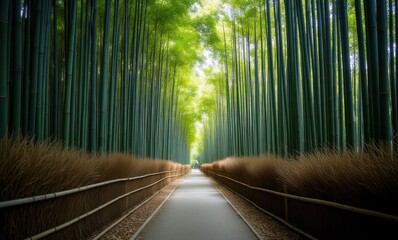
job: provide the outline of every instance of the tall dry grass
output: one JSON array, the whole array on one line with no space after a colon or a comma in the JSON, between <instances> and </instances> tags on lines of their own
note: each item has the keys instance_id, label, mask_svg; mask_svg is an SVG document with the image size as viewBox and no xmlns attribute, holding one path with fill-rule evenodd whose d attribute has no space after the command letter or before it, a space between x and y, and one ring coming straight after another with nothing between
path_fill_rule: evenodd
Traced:
<instances>
[{"instance_id":1,"label":"tall dry grass","mask_svg":"<svg viewBox=\"0 0 398 240\"><path fill-rule=\"evenodd\" d=\"M330 152L320 152L304 155L296 160L279 158L274 156L266 155L259 157L229 158L209 164L202 164L202 171L215 170L235 179L254 186L284 192L286 187L287 192L296 195L327 200L397 215L398 191L398 146L394 146L393 152L390 147L382 146L369 146L366 152L357 153L352 151L348 151L342 154Z\"/></svg>"},{"instance_id":2,"label":"tall dry grass","mask_svg":"<svg viewBox=\"0 0 398 240\"><path fill-rule=\"evenodd\" d=\"M396 145L393 151L388 146L373 146L368 147L367 151L358 153L351 151L340 154L331 152L310 154L301 157L296 161L285 162L278 170L278 174L290 193L294 194L323 199L364 208L376 210L391 213L397 215L398 191L398 148Z\"/></svg>"},{"instance_id":3,"label":"tall dry grass","mask_svg":"<svg viewBox=\"0 0 398 240\"><path fill-rule=\"evenodd\" d=\"M283 165L283 159L270 155L264 155L259 157L243 157L237 158L231 157L224 160L216 161L211 164L203 164L202 169L208 168L209 169L216 169L221 172L225 175L232 178L250 185L274 190L279 190L279 178L277 173L277 169Z\"/></svg>"},{"instance_id":4,"label":"tall dry grass","mask_svg":"<svg viewBox=\"0 0 398 240\"><path fill-rule=\"evenodd\" d=\"M146 174L171 170L178 170L185 173L189 171L190 167L168 161L141 159L125 154L114 154L104 155L88 154L75 149L65 150L60 143L53 141L48 141L42 144L35 144L33 140L22 138L17 140L5 139L1 140L0 145L0 201L8 200L45 194L74 188L100 182L121 178L138 176ZM152 176L145 179L124 183L117 183L64 197L46 201L38 204L31 204L4 209L0 209L0 223L3 227L0 231L0 235L9 239L25 238L70 220L118 196L156 181L166 176L171 176L175 173L158 176ZM174 179L170 178L165 180L153 187L135 194L108 207L97 214L88 218L72 227L67 228L64 232L53 235L52 238L78 239L88 235L93 231L117 217L123 212L136 205L145 198L149 196Z\"/></svg>"},{"instance_id":5,"label":"tall dry grass","mask_svg":"<svg viewBox=\"0 0 398 240\"><path fill-rule=\"evenodd\" d=\"M75 149L69 150L64 149L59 142L52 141L48 141L42 144L36 144L30 139L25 138L14 141L10 139L3 139L0 143L0 184L1 188L0 201L38 195L60 191L86 185L119 178L137 176L149 173L178 169L184 167L179 164L174 163L170 161L158 160L139 159L133 156L124 154L114 154L104 155L88 154Z\"/></svg>"}]
</instances>

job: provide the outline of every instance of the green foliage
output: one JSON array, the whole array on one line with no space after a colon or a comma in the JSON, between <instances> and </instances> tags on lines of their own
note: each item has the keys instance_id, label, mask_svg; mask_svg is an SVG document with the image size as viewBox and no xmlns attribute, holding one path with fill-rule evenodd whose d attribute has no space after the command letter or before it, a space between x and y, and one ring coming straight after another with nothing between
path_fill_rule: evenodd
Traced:
<instances>
[{"instance_id":1,"label":"green foliage","mask_svg":"<svg viewBox=\"0 0 398 240\"><path fill-rule=\"evenodd\" d=\"M210 47L215 51L213 52L221 53L222 51L222 47L219 35L217 31L217 25L219 20L218 13L214 12L207 15L204 15L196 17L193 21L193 26L195 27L196 31L200 33L201 39L204 46Z\"/></svg>"},{"instance_id":2,"label":"green foliage","mask_svg":"<svg viewBox=\"0 0 398 240\"><path fill-rule=\"evenodd\" d=\"M203 147L200 161L209 162L229 156L256 155L267 153L296 156L304 153L326 148L342 151L347 148L359 150L364 148L364 143L373 142L390 142L391 126L396 124L396 117L391 117L390 111L395 114L396 103L395 90L390 93L390 88L395 86L394 77L397 73L394 63L396 56L392 55L396 40L392 29L396 20L395 7L390 0L388 7L385 1L356 1L352 0L318 1L285 0L263 1L228 0L222 2L218 11L218 23L211 23L215 28L220 40L225 38L221 48L213 44L206 45L216 54L212 54L219 62L218 67L225 69L222 78L215 72L206 72L209 83L214 86L216 97L203 97L203 110L209 115L204 128ZM387 8L391 5L389 20L387 22ZM360 72L358 68L359 58L361 58ZM381 58L383 63L377 60Z\"/></svg>"},{"instance_id":3,"label":"green foliage","mask_svg":"<svg viewBox=\"0 0 398 240\"><path fill-rule=\"evenodd\" d=\"M22 28L10 28L10 24L19 24L16 18L12 22L12 8L5 0L1 13L2 46L0 76L1 112L0 137L10 130L35 137L39 142L49 138L57 138L64 141L67 147L74 146L95 152L99 149L106 152L124 151L143 157L168 158L187 163L191 146L203 150L202 158L208 161L230 155L255 155L266 153L281 155L295 155L327 147L343 151L346 146L361 149L365 141L390 141L391 125L397 126L397 102L394 78L398 72L394 63L396 57L392 53L396 40L393 29L397 17L391 1L368 1L342 0L328 1L276 0L272 1L228 0L147 0L127 1L90 0L48 1L24 1ZM19 73L20 60L11 56L9 49L22 50L23 68ZM391 12L387 15L387 7L391 7Z\"/></svg>"},{"instance_id":4,"label":"green foliage","mask_svg":"<svg viewBox=\"0 0 398 240\"><path fill-rule=\"evenodd\" d=\"M8 105L15 106L21 98L30 105L24 108L22 116L23 123L18 122L18 114L13 115L12 127L17 129L23 125L23 134L35 137L39 142L49 138L57 138L65 142L65 147L78 147L84 150L111 152L128 152L141 157L160 158L189 163L189 146L195 139L196 130L194 125L198 118L197 111L192 107L197 97L197 87L191 85L193 68L200 59L200 51L201 37L191 13L192 4L197 4L198 0L183 0L179 1L165 0L110 1L106 0L71 0L67 1L29 1L24 9L27 17L22 19L26 30L22 36L15 35L17 40L23 41L24 59L33 59L22 69L23 81L30 90L23 90L24 96L18 96L18 88L13 93L14 101L3 103L1 133L5 136L6 129L10 127L3 119L7 120ZM3 25L11 18L6 15L1 29L7 31L9 25ZM1 85L8 93L7 79L1 80ZM5 68L1 76L7 76L9 65L3 64ZM2 36L3 46L7 47L8 39ZM215 43L214 34L209 39ZM49 64L48 59L54 60L54 64ZM4 55L5 62L10 58ZM5 13L8 7L3 7Z\"/></svg>"}]
</instances>

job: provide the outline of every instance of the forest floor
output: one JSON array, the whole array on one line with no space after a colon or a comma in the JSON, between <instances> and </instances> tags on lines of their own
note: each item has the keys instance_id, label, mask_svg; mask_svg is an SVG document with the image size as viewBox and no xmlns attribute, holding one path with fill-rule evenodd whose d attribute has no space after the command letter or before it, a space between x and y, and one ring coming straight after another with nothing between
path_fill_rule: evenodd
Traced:
<instances>
[{"instance_id":1,"label":"forest floor","mask_svg":"<svg viewBox=\"0 0 398 240\"><path fill-rule=\"evenodd\" d=\"M245 200L228 189L212 180L211 184L218 189L235 208L246 220L262 239L279 239L284 240L297 239L301 239L300 236L266 214L260 211ZM175 181L167 186L151 200L142 207L121 222L100 239L130 239L134 234L147 219L158 207L181 183L186 178L182 178ZM162 208L149 223L148 226L151 226L153 223L158 221L165 204ZM148 235L145 235L146 232L144 228L143 234L138 235L137 239L146 239ZM171 195L174 196L175 192ZM193 229L196 226L192 226Z\"/></svg>"}]
</instances>

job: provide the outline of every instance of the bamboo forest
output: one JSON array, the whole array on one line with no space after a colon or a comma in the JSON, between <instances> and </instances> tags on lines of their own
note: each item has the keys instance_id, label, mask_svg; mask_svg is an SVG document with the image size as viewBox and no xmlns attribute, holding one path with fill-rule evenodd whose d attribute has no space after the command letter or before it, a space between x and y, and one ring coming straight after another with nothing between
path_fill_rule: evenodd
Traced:
<instances>
[{"instance_id":1,"label":"bamboo forest","mask_svg":"<svg viewBox=\"0 0 398 240\"><path fill-rule=\"evenodd\" d=\"M4 226L0 233L6 239L266 239L381 239L390 237L398 226L398 90L398 0L0 0L0 225ZM249 228L238 233L232 231L239 229L205 193L189 192L196 190L204 191L207 180L209 189L217 189L218 197L232 206L239 216L236 223ZM184 203L177 202L174 215L166 216L166 209L171 212L173 198L179 194L188 198Z\"/></svg>"}]
</instances>

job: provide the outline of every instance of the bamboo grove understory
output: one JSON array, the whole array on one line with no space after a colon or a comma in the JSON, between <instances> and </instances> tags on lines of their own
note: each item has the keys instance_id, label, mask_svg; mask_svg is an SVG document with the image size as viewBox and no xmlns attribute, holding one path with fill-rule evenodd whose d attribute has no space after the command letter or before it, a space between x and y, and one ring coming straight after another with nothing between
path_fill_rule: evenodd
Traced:
<instances>
[{"instance_id":1,"label":"bamboo grove understory","mask_svg":"<svg viewBox=\"0 0 398 240\"><path fill-rule=\"evenodd\" d=\"M366 1L354 0L282 0L264 1L259 0L238 5L233 2L225 9L222 39L224 48L221 54L224 64L219 80L216 111L210 118L210 124L205 127L204 143L201 158L201 162L210 162L230 156L253 156L267 153L287 157L294 157L298 155L324 149L330 149L341 152L350 149L357 151L362 150L370 143L382 144L391 143L397 131L397 97L398 49L396 45L398 34L398 20L396 13L398 1L370 0Z\"/></svg>"},{"instance_id":2,"label":"bamboo grove understory","mask_svg":"<svg viewBox=\"0 0 398 240\"><path fill-rule=\"evenodd\" d=\"M180 94L181 90L180 83L183 70L190 66L182 60L187 53L172 45L178 37L177 25L188 13L190 2L186 1L178 4L167 2L160 6L149 0L124 1L70 0L61 1L29 0L2 0L0 4L0 30L1 34L0 67L0 138L7 136L30 136L41 142L50 138L61 140L67 148L75 147L90 152L123 152L154 159L168 159L183 163L189 163L189 149L188 122L185 118L186 112L181 104ZM167 15L167 9L178 9L179 14Z\"/></svg>"}]
</instances>

